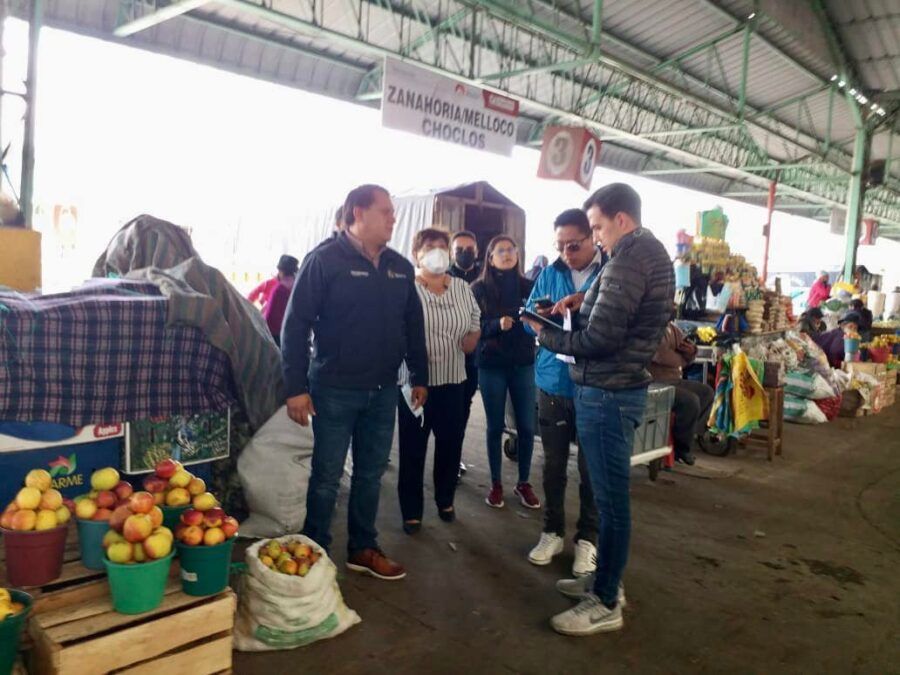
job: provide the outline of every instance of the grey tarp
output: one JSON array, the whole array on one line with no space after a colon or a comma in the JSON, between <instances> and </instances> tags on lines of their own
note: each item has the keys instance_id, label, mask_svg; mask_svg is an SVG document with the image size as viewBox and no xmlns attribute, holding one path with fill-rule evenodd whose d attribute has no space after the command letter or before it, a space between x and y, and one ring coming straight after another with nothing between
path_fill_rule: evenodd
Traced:
<instances>
[{"instance_id":1,"label":"grey tarp","mask_svg":"<svg viewBox=\"0 0 900 675\"><path fill-rule=\"evenodd\" d=\"M283 403L284 395L280 353L263 318L257 309L238 292L218 270L205 264L194 249L188 234L180 227L148 215L141 215L122 227L99 258L92 273L96 277L116 276L148 281L156 285L168 300L167 324L172 325L191 325L201 329L210 343L228 355L231 365L237 393L253 430L260 428Z\"/></svg>"}]
</instances>

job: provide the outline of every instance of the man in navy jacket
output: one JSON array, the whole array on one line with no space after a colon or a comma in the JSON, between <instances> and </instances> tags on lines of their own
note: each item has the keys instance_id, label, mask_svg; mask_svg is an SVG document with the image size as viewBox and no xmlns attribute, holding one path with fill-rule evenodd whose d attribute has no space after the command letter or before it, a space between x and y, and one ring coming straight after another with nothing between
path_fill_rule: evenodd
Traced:
<instances>
[{"instance_id":1,"label":"man in navy jacket","mask_svg":"<svg viewBox=\"0 0 900 675\"><path fill-rule=\"evenodd\" d=\"M414 270L409 261L388 247L396 218L388 191L376 185L363 185L350 192L343 207L344 231L324 242L306 256L294 286L282 332L282 352L288 414L296 422L306 427L312 417L315 444L307 497L307 514L303 532L326 549L331 543L330 527L347 451L352 439L354 465L348 513L348 569L389 580L404 578L405 568L385 556L378 546L375 525L382 476L388 462L396 415L396 386L398 369L405 359L410 372L413 407L423 406L427 393L428 368L422 310L414 284Z\"/></svg>"}]
</instances>

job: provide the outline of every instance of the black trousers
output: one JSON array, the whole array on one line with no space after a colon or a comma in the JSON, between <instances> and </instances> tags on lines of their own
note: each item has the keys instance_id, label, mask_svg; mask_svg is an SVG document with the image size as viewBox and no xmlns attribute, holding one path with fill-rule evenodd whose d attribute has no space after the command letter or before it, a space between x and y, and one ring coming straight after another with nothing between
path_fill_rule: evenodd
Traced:
<instances>
[{"instance_id":1,"label":"black trousers","mask_svg":"<svg viewBox=\"0 0 900 675\"><path fill-rule=\"evenodd\" d=\"M577 442L574 403L570 398L553 395L538 389L538 412L539 428L544 454L543 487L545 498L544 532L565 536L565 499L568 462L572 442ZM595 544L598 538L598 513L591 486L587 465L579 447L578 456L580 509L575 540L583 539Z\"/></svg>"},{"instance_id":2,"label":"black trousers","mask_svg":"<svg viewBox=\"0 0 900 675\"><path fill-rule=\"evenodd\" d=\"M672 410L675 418L673 426L674 448L676 456L680 456L690 451L694 437L705 430L715 395L714 390L708 384L684 379L661 382L675 387L675 397Z\"/></svg>"},{"instance_id":3,"label":"black trousers","mask_svg":"<svg viewBox=\"0 0 900 675\"><path fill-rule=\"evenodd\" d=\"M463 442L464 426L464 385L461 383L429 387L427 400L424 407L424 424L412 414L401 393L399 393L398 410L399 454L400 458L398 492L403 520L420 520L423 514L424 502L424 472L429 435L433 433L435 438L435 453L433 471L435 501L439 510L453 506Z\"/></svg>"},{"instance_id":4,"label":"black trousers","mask_svg":"<svg viewBox=\"0 0 900 675\"><path fill-rule=\"evenodd\" d=\"M474 357L467 357L465 362L466 378L463 384L464 392L464 410L462 424L464 433L467 426L471 410L472 403L474 396L478 389L478 369L475 363Z\"/></svg>"}]
</instances>

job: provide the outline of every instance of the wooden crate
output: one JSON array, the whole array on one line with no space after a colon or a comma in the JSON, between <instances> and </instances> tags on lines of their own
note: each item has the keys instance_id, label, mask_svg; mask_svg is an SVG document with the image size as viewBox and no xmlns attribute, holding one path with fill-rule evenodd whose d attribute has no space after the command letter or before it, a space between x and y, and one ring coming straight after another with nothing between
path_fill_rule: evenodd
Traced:
<instances>
[{"instance_id":1,"label":"wooden crate","mask_svg":"<svg viewBox=\"0 0 900 675\"><path fill-rule=\"evenodd\" d=\"M198 675L226 672L231 669L235 595L230 589L214 596L192 597L180 591L180 581L173 579L168 582L163 602L156 610L138 615L125 615L114 612L105 581L95 582L104 591L99 596L85 601L82 588L56 594L57 607L30 617L28 628L33 643L29 670L31 674L88 675L110 672L135 674Z\"/></svg>"}]
</instances>

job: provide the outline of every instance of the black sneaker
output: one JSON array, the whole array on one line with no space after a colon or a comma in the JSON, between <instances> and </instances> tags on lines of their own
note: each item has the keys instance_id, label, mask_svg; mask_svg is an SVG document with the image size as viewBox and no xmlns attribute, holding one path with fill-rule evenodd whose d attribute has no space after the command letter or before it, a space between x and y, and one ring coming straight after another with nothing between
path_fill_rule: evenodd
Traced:
<instances>
[{"instance_id":1,"label":"black sneaker","mask_svg":"<svg viewBox=\"0 0 900 675\"><path fill-rule=\"evenodd\" d=\"M676 456L676 461L691 466L695 464L696 459L692 452L686 452Z\"/></svg>"}]
</instances>

